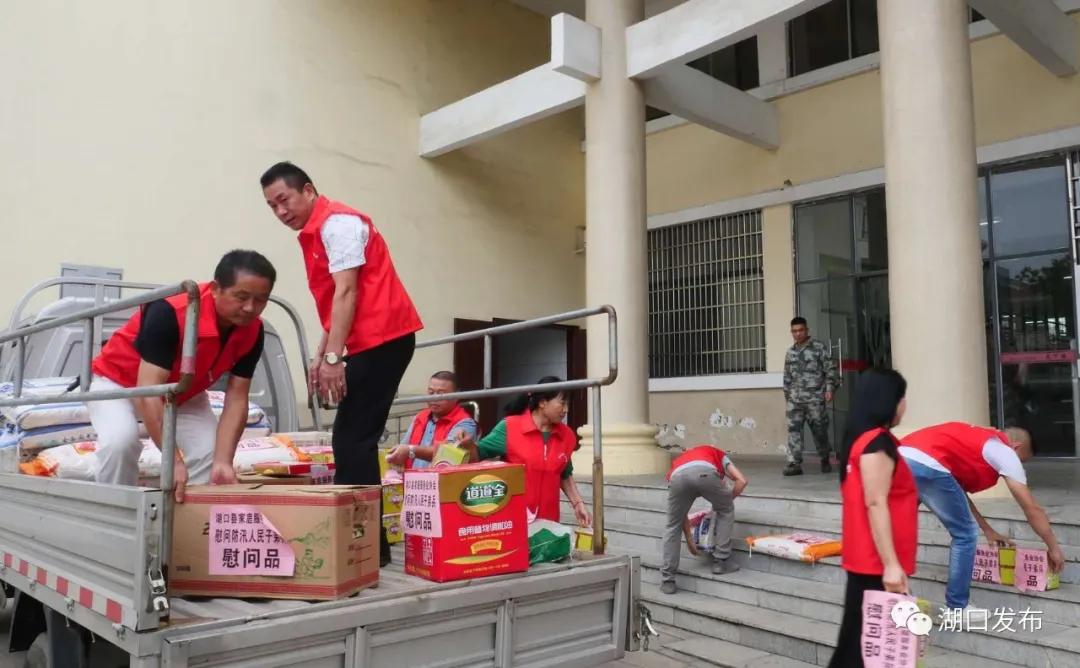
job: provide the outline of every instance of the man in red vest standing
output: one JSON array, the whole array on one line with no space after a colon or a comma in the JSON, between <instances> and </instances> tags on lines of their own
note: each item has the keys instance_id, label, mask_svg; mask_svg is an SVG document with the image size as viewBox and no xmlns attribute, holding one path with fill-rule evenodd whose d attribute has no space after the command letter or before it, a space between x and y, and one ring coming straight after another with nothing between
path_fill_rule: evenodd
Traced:
<instances>
[{"instance_id":1,"label":"man in red vest standing","mask_svg":"<svg viewBox=\"0 0 1080 668\"><path fill-rule=\"evenodd\" d=\"M367 215L319 194L306 172L291 163L283 162L270 167L259 180L267 203L281 222L298 233L309 285L324 332L310 370L309 390L337 407L332 440L338 484L381 484L377 449L393 400L415 348L415 333L424 327L394 267L387 244ZM389 545L382 531L380 556L382 565L390 563Z\"/></svg>"},{"instance_id":2,"label":"man in red vest standing","mask_svg":"<svg viewBox=\"0 0 1080 668\"><path fill-rule=\"evenodd\" d=\"M1045 512L1030 492L1022 462L1032 458L1031 436L1024 429L1010 428L1004 432L957 422L923 428L903 438L899 452L905 459L916 481L920 499L939 519L951 536L949 575L946 591L946 606L951 609L968 608L979 527L991 545L1013 544L1011 539L993 530L967 495L992 488L1001 476L1035 532L1047 544L1050 569L1059 573L1064 565L1064 556Z\"/></svg>"},{"instance_id":3,"label":"man in red vest standing","mask_svg":"<svg viewBox=\"0 0 1080 668\"><path fill-rule=\"evenodd\" d=\"M389 453L388 460L391 464L416 468L426 468L434 457L438 446L449 441L456 442L467 438L475 440L477 436L477 423L456 400L436 400L428 403L428 408L417 414L403 438L401 444ZM427 393L433 397L458 391L456 374L449 371L438 371L429 380Z\"/></svg>"},{"instance_id":4,"label":"man in red vest standing","mask_svg":"<svg viewBox=\"0 0 1080 668\"><path fill-rule=\"evenodd\" d=\"M255 251L235 250L225 255L217 265L212 282L201 284L194 381L187 391L177 397L177 460L175 466L175 498L182 502L186 483L235 484L233 459L238 442L247 422L250 382L263 351L264 332L261 317L276 279L276 270L266 258ZM187 295L179 295L148 304L113 334L93 363L92 391L107 390L178 382L181 374L181 341L186 317ZM90 419L98 437L98 467L94 478L101 483L135 485L138 481L138 462L142 448L139 425L141 419L151 439L161 447L164 405L160 396L87 403ZM213 413L205 391L227 372L229 376L225 392L224 408L220 420Z\"/></svg>"}]
</instances>

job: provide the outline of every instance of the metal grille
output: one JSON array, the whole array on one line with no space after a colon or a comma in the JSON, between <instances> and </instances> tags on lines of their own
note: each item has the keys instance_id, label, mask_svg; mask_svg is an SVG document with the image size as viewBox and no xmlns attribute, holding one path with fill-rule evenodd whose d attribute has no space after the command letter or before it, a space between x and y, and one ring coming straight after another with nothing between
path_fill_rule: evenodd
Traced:
<instances>
[{"instance_id":1,"label":"metal grille","mask_svg":"<svg viewBox=\"0 0 1080 668\"><path fill-rule=\"evenodd\" d=\"M648 240L649 272L649 312L650 378L665 378L765 371L765 343L761 211L752 211L650 230Z\"/></svg>"}]
</instances>

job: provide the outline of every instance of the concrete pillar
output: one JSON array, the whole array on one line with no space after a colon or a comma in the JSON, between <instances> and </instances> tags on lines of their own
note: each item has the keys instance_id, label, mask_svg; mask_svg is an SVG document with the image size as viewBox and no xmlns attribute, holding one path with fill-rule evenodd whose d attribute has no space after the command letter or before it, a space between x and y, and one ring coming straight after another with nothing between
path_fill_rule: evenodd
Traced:
<instances>
[{"instance_id":1,"label":"concrete pillar","mask_svg":"<svg viewBox=\"0 0 1080 668\"><path fill-rule=\"evenodd\" d=\"M602 427L605 473L609 475L653 473L665 470L670 457L655 444L655 427L649 422L648 403L647 277L645 187L645 102L640 84L626 76L625 28L644 19L644 0L586 0L586 20L602 31L601 79L589 85L586 96L586 298L588 305L611 304L616 308L619 320L619 372L617 382L602 390ZM606 375L608 352L606 324L602 318L593 318L588 324L588 358L591 377ZM595 428L590 409L590 424L582 428L583 446L574 458L577 475L588 475L592 467L592 433Z\"/></svg>"},{"instance_id":2,"label":"concrete pillar","mask_svg":"<svg viewBox=\"0 0 1080 668\"><path fill-rule=\"evenodd\" d=\"M989 424L989 408L981 251L977 225L976 162L971 65L968 34L968 3L964 0L878 0L880 38L889 255L889 284L893 364L909 381L907 414L900 433L950 420Z\"/></svg>"}]
</instances>

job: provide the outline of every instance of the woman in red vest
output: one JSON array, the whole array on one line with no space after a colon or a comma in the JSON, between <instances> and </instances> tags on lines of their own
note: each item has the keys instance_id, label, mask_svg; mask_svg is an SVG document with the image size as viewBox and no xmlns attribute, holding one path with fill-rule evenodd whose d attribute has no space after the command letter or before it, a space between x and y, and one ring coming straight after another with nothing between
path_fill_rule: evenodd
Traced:
<instances>
[{"instance_id":1,"label":"woman in red vest","mask_svg":"<svg viewBox=\"0 0 1080 668\"><path fill-rule=\"evenodd\" d=\"M851 668L864 665L861 653L863 593L869 589L908 594L908 576L914 573L917 542L917 492L913 476L898 451L898 442L889 430L900 422L906 407L906 380L895 370L869 369L860 377L847 423L840 458L840 470L843 507L843 545L842 564L847 573L844 613L836 649L829 666L835 668Z\"/></svg>"},{"instance_id":2,"label":"woman in red vest","mask_svg":"<svg viewBox=\"0 0 1080 668\"><path fill-rule=\"evenodd\" d=\"M563 392L530 392L507 406L507 416L476 444L470 439L463 440L460 445L469 450L473 460L500 458L508 463L524 464L526 476L526 503L529 515L556 522L560 522L560 489L572 504L579 526L591 526L591 517L573 479L571 456L577 446L576 434L563 422L567 414L568 402ZM537 382L542 384L560 382L559 377L547 376Z\"/></svg>"}]
</instances>

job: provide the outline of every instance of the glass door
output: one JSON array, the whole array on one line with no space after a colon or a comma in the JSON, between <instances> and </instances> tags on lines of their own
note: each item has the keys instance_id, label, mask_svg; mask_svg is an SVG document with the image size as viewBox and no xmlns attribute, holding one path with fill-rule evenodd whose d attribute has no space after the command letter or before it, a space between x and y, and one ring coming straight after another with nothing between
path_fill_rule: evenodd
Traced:
<instances>
[{"instance_id":1,"label":"glass door","mask_svg":"<svg viewBox=\"0 0 1080 668\"><path fill-rule=\"evenodd\" d=\"M1032 433L1036 456L1072 456L1076 454L1075 381L1076 296L1074 286L1074 259L1071 251L1068 166L1061 156L987 169L980 178L980 194L984 194L981 223L990 350L991 413L998 426L1020 426Z\"/></svg>"},{"instance_id":2,"label":"glass door","mask_svg":"<svg viewBox=\"0 0 1080 668\"><path fill-rule=\"evenodd\" d=\"M885 194L882 188L821 201L799 205L795 209L797 304L798 314L808 319L812 336L831 345L834 359L841 365L842 385L833 400L830 422L833 447L839 446L851 401L851 391L859 373L870 366L891 364L887 272L887 243L885 221ZM806 436L803 443L808 453L814 449L813 440Z\"/></svg>"}]
</instances>

